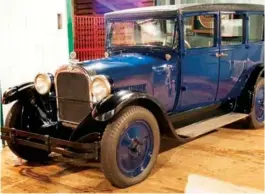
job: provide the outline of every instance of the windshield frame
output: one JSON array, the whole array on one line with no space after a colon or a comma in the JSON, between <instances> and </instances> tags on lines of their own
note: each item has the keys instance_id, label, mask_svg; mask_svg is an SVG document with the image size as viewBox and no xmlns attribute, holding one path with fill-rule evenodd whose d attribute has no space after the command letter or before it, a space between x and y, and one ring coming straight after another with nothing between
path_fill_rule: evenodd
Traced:
<instances>
[{"instance_id":1,"label":"windshield frame","mask_svg":"<svg viewBox=\"0 0 265 194\"><path fill-rule=\"evenodd\" d=\"M164 49L162 48L175 50L175 49L180 46L178 45L180 41L178 40L180 39L179 24L177 16L175 17L147 17L149 18L142 17L131 19L121 19L123 18L117 19L107 20L106 23L106 39L105 43L106 51L110 51L111 50L120 48L121 49L138 48L159 48ZM111 25L115 22L130 22L130 21L134 22L138 20L171 20L174 22L172 42L171 46L166 46L146 45L133 45L119 46L115 46L111 45L112 29L113 25ZM177 41L177 46L176 44Z\"/></svg>"}]
</instances>

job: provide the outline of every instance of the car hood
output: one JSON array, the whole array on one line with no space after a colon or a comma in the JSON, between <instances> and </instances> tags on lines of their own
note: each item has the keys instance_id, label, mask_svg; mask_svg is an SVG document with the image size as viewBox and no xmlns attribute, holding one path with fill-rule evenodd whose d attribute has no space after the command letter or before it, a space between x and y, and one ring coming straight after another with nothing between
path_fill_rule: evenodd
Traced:
<instances>
[{"instance_id":1,"label":"car hood","mask_svg":"<svg viewBox=\"0 0 265 194\"><path fill-rule=\"evenodd\" d=\"M96 72L96 74L100 74L108 76L114 80L114 81L117 80L135 75L141 75L151 73L154 66L159 66L166 63L166 60L162 60L161 58L157 58L153 56L148 56L140 54L119 54L121 55L110 56L112 57L88 61L83 62L82 65L86 70Z\"/></svg>"}]
</instances>

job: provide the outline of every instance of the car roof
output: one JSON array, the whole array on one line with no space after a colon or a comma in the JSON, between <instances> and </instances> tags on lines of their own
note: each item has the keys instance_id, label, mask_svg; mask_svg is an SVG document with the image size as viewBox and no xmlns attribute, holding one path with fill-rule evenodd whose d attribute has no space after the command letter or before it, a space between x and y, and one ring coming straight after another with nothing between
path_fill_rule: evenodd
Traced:
<instances>
[{"instance_id":1,"label":"car roof","mask_svg":"<svg viewBox=\"0 0 265 194\"><path fill-rule=\"evenodd\" d=\"M210 11L260 11L264 12L264 5L260 4L249 4L227 3L219 3L217 4L178 4L174 5L158 6L147 7L130 9L123 10L106 13L105 16L106 19L120 19L129 18L150 17L165 17L176 16L176 14L181 13L191 12Z\"/></svg>"}]
</instances>

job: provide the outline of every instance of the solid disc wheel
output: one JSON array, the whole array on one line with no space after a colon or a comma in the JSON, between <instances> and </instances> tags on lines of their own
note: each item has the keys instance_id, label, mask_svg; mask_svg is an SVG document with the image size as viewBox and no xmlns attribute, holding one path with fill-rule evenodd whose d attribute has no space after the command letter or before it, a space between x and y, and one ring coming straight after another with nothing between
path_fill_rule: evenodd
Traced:
<instances>
[{"instance_id":1,"label":"solid disc wheel","mask_svg":"<svg viewBox=\"0 0 265 194\"><path fill-rule=\"evenodd\" d=\"M256 83L255 88L254 94L252 102L252 110L249 117L248 121L249 121L250 128L258 129L264 127L264 79L258 79L260 80Z\"/></svg>"},{"instance_id":2,"label":"solid disc wheel","mask_svg":"<svg viewBox=\"0 0 265 194\"><path fill-rule=\"evenodd\" d=\"M136 106L129 106L122 111L112 123L107 126L103 135L101 142L101 166L105 176L113 185L122 188L136 184L144 180L150 173L155 163L160 147L160 136L158 124L155 118L151 112L144 108Z\"/></svg>"},{"instance_id":3,"label":"solid disc wheel","mask_svg":"<svg viewBox=\"0 0 265 194\"><path fill-rule=\"evenodd\" d=\"M8 146L13 153L17 156L28 161L44 161L48 159L48 157L49 153L43 150L41 150L34 148L26 146L20 145L13 143L8 143ZM21 127L22 109L22 105L18 102L16 103L15 103L9 112L6 118L5 127L11 128L15 128L17 129L25 130L23 127L23 129Z\"/></svg>"}]
</instances>

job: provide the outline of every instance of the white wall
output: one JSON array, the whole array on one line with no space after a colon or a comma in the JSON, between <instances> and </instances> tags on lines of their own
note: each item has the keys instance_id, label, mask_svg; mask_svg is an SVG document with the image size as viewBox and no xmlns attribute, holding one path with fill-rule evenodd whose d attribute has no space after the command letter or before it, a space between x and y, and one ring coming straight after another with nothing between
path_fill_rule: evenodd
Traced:
<instances>
[{"instance_id":1,"label":"white wall","mask_svg":"<svg viewBox=\"0 0 265 194\"><path fill-rule=\"evenodd\" d=\"M54 72L57 67L68 62L68 48L66 0L0 0L0 78L2 87L2 91L4 91L9 87L27 81L32 81L38 72ZM63 29L57 29L57 14L62 13L63 23ZM4 105L4 117L11 106Z\"/></svg>"}]
</instances>

